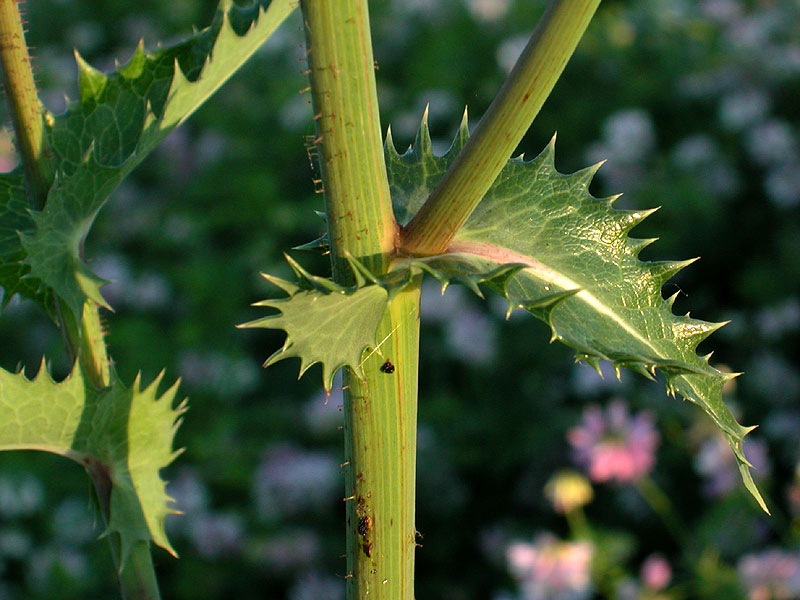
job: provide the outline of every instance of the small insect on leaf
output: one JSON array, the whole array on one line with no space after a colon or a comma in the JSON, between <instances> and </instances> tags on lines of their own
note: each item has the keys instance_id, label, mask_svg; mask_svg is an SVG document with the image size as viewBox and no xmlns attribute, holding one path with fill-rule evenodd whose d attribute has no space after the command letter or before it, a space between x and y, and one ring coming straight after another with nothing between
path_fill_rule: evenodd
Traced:
<instances>
[{"instance_id":1,"label":"small insect on leaf","mask_svg":"<svg viewBox=\"0 0 800 600\"><path fill-rule=\"evenodd\" d=\"M387 361L380 367L380 369L383 373L390 374L394 373L395 369L395 367L389 360L385 360Z\"/></svg>"}]
</instances>

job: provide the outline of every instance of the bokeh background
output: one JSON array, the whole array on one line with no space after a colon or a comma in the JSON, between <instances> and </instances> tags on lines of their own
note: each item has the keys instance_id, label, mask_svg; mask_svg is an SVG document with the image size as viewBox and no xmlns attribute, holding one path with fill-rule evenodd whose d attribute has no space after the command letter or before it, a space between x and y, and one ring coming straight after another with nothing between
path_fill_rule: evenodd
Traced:
<instances>
[{"instance_id":1,"label":"bokeh background","mask_svg":"<svg viewBox=\"0 0 800 600\"><path fill-rule=\"evenodd\" d=\"M464 290L425 288L419 434L417 598L443 600L718 599L800 599L800 370L800 6L793 0L605 0L567 70L518 150L534 157L557 130L557 166L565 173L607 158L593 185L595 196L624 192L619 207L662 207L633 233L661 239L642 253L648 260L703 258L666 285L665 296L680 291L676 309L707 320L732 322L702 345L719 367L747 373L726 390L726 400L744 424L761 424L745 446L774 516L763 515L742 489L729 451L700 410L665 395L663 386L629 373L600 377L563 347L549 344L547 327L529 316L503 317L502 302L480 302ZM316 368L298 382L293 360L262 371L260 364L282 341L281 333L233 328L261 314L248 304L275 293L258 275L261 270L289 277L281 252L317 237L323 229L304 142L314 131L305 86L301 22L296 14L217 95L173 135L114 193L86 244L92 268L113 282L104 291L115 312L107 316L110 349L123 379L179 378L192 406L176 442L187 450L164 474L183 514L167 521L180 561L154 550L165 599L339 600L344 591L341 399L335 393L326 403ZM467 104L473 118L483 113L544 9L542 0L376 0L371 3L382 117L401 150L411 142L426 104L436 149L445 151ZM89 483L78 466L55 456L19 452L0 455L0 599L58 600L117 597L113 568L90 505ZM150 48L211 22L213 0L35 0L24 4L43 102L57 113L76 92L73 47L99 69L125 61L141 37ZM14 300L0 318L0 367L36 369L45 354L59 376L67 372L56 329L34 306ZM15 164L9 133L0 132L0 162L6 171ZM326 274L325 260L312 253L293 254L310 268Z\"/></svg>"}]
</instances>

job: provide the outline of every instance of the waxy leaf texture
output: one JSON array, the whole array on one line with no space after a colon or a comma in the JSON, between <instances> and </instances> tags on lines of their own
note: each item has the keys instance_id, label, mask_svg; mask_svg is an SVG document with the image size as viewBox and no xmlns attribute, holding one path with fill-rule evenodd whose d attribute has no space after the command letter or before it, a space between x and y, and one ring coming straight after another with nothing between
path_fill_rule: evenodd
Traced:
<instances>
[{"instance_id":1,"label":"waxy leaf texture","mask_svg":"<svg viewBox=\"0 0 800 600\"><path fill-rule=\"evenodd\" d=\"M265 276L288 294L287 298L257 303L281 311L244 326L284 329L287 334L285 345L268 359L265 366L287 357L301 358L301 374L313 363L322 363L325 387L329 390L334 372L345 365L359 375L363 351L376 345L375 334L382 312L395 293L420 273L435 276L444 290L450 283L462 283L481 296L480 283L508 299L508 314L521 307L549 324L553 338L577 350L577 357L599 370L600 360L612 361L616 372L625 367L654 380L660 372L670 396L678 394L703 409L723 433L738 461L743 483L764 510L769 512L753 480L741 446L745 435L755 428L740 426L722 399L723 385L737 374L723 373L709 365L709 356L697 356L697 345L725 323L710 323L671 312L676 295L665 300L660 293L665 282L693 261L649 262L639 260L638 253L655 240L630 238L628 233L653 210L618 210L612 206L617 197L597 199L587 191L599 164L569 175L559 173L554 166L555 138L535 160L512 159L443 254L434 256L405 255L401 247L389 273L376 278L351 257L351 265L360 282L352 288L341 288L329 280L309 275L292 263L300 281L297 285ZM400 156L389 133L386 142L386 158L395 217L404 226L418 211L469 137L465 116L455 140L445 156L434 155L425 117L413 145Z\"/></svg>"},{"instance_id":2,"label":"waxy leaf texture","mask_svg":"<svg viewBox=\"0 0 800 600\"><path fill-rule=\"evenodd\" d=\"M60 115L46 115L49 150L55 162L56 174L43 211L29 210L20 167L13 173L0 175L0 285L4 290L4 304L17 292L36 301L52 313L51 292L59 296L79 319L85 299L105 306L100 290L104 281L89 270L82 255L82 244L97 214L122 179L241 66L297 6L295 0L263 0L244 10L228 0L222 1L213 24L179 44L148 53L140 43L129 62L109 75L94 69L76 53L79 75L79 97Z\"/></svg>"},{"instance_id":3,"label":"waxy leaf texture","mask_svg":"<svg viewBox=\"0 0 800 600\"><path fill-rule=\"evenodd\" d=\"M673 314L672 306L677 294L665 300L660 293L665 282L690 262L648 262L639 260L638 253L653 241L632 238L627 234L653 210L619 210L612 207L616 198L593 198L587 190L599 164L568 175L559 173L554 166L555 138L539 156L529 161L518 158L510 160L489 191L442 255L420 259L438 272L438 279L480 277L506 265L515 267L506 277L490 279L485 284L508 299L509 311L524 307L551 326L552 338L576 349L578 358L598 368L599 361L607 360L653 379L660 371L670 395L678 394L702 408L721 430L737 458L744 484L766 512L767 508L754 483L741 447L744 436L754 428L740 426L722 400L723 383L736 375L719 372L696 352L697 345L725 323L712 323ZM421 206L468 138L466 115L451 149L443 156L434 156L425 118L413 146L401 156L388 135L386 155L395 213L399 223L406 224Z\"/></svg>"}]
</instances>

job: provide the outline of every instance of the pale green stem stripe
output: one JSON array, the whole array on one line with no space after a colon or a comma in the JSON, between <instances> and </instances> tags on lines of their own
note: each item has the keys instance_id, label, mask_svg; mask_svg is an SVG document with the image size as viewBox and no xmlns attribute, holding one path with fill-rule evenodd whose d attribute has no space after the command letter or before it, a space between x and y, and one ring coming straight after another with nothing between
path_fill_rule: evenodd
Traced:
<instances>
[{"instance_id":1,"label":"pale green stem stripe","mask_svg":"<svg viewBox=\"0 0 800 600\"><path fill-rule=\"evenodd\" d=\"M546 11L523 52L502 88L468 141L424 205L402 232L401 249L408 254L429 255L442 253L496 179L544 103L575 49L601 0L553 0Z\"/></svg>"},{"instance_id":2,"label":"pale green stem stripe","mask_svg":"<svg viewBox=\"0 0 800 600\"><path fill-rule=\"evenodd\" d=\"M43 119L44 110L39 100L33 76L17 0L0 0L0 63L2 67L3 81L16 136L17 147L30 189L32 204L35 209L41 209L44 205L54 174L48 155Z\"/></svg>"},{"instance_id":3,"label":"pale green stem stripe","mask_svg":"<svg viewBox=\"0 0 800 600\"><path fill-rule=\"evenodd\" d=\"M342 259L346 251L360 259L374 272L386 271L388 256L394 249L396 226L394 222L382 143L367 4L366 0L306 0L301 4L305 20L309 51L310 77L318 136L314 143L319 152L319 160L325 192L330 243L334 261L334 275L338 282L346 282L351 274Z\"/></svg>"}]
</instances>

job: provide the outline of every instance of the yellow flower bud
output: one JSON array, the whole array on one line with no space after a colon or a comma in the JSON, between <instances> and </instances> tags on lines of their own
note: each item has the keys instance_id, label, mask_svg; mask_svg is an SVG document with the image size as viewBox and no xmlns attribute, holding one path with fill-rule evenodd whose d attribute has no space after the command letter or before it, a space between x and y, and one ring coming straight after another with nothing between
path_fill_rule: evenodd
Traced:
<instances>
[{"instance_id":1,"label":"yellow flower bud","mask_svg":"<svg viewBox=\"0 0 800 600\"><path fill-rule=\"evenodd\" d=\"M578 472L567 470L563 470L554 474L545 486L545 494L557 512L566 514L589 503L593 498L593 489L587 478Z\"/></svg>"}]
</instances>

